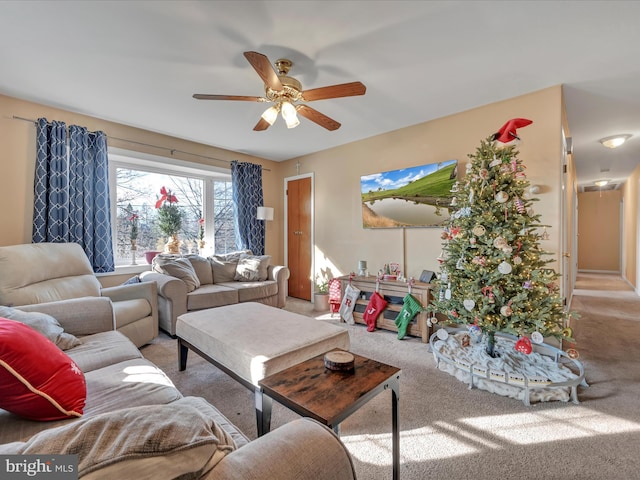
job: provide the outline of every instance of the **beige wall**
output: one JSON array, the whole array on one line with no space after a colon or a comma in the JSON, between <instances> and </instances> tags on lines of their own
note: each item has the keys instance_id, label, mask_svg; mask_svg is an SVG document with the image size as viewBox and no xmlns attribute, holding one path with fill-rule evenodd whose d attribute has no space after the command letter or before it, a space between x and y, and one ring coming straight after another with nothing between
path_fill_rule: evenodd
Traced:
<instances>
[{"instance_id":1,"label":"beige wall","mask_svg":"<svg viewBox=\"0 0 640 480\"><path fill-rule=\"evenodd\" d=\"M176 159L228 169L230 160L247 161L264 165L263 178L265 205L275 205L280 204L281 188L281 164L271 161L143 130L5 96L0 96L0 165L2 174L0 178L0 189L5 200L0 208L0 245L30 243L32 226L33 176L35 161L35 141L36 129L34 123L13 119L14 116L30 119L41 117L87 127L91 131L101 130L110 136L182 151L223 160L217 161L178 152L171 156L168 151L111 139L107 140L109 146L132 151L171 157ZM277 222L267 222L267 252L273 256L274 264L283 262L281 229L272 224ZM276 218L283 219L281 210Z\"/></svg>"},{"instance_id":2,"label":"beige wall","mask_svg":"<svg viewBox=\"0 0 640 480\"><path fill-rule=\"evenodd\" d=\"M638 220L640 209L640 165L634 171L625 184L622 189L622 195L624 199L623 222L624 222L623 257L625 261L622 270L622 274L634 287L638 292L640 285L640 278L638 278L638 251L640 248L640 224Z\"/></svg>"},{"instance_id":3,"label":"beige wall","mask_svg":"<svg viewBox=\"0 0 640 480\"><path fill-rule=\"evenodd\" d=\"M404 270L408 276L418 276L423 269L438 270L436 258L441 250L440 228L408 228L404 239L402 229L375 230L362 229L360 191L360 176L368 174L451 159L458 159L462 173L470 153L474 153L481 140L495 132L507 120L517 117L530 118L534 123L519 131L524 142L519 146L520 156L527 167L526 173L531 184L541 184L542 190L534 207L542 216L542 223L549 225L550 240L542 241L541 247L553 253L551 267L558 269L557 257L560 250L561 158L562 154L561 135L561 85L515 98L302 157L284 163L283 176L296 176L296 162L300 163L300 174L315 172L315 204L316 272L329 268L335 276L357 270L358 260L367 260L370 272L374 272L387 262L408 260Z\"/></svg>"},{"instance_id":4,"label":"beige wall","mask_svg":"<svg viewBox=\"0 0 640 480\"><path fill-rule=\"evenodd\" d=\"M586 192L578 194L578 269L583 270L594 270L620 272L620 203L622 196L619 190L598 192Z\"/></svg>"},{"instance_id":5,"label":"beige wall","mask_svg":"<svg viewBox=\"0 0 640 480\"><path fill-rule=\"evenodd\" d=\"M32 123L11 119L16 116L32 119L42 117L83 125L92 130L104 130L107 135L228 160L253 161L271 170L263 172L265 204L275 208L275 220L267 223L266 250L278 264L283 261L284 178L297 175L295 163L300 162L300 174L315 172L315 198L316 270L329 268L335 276L357 270L358 259L368 260L369 271L376 271L385 262L406 260L405 274L417 277L423 269L438 270L436 258L441 251L440 228L424 228L371 230L362 228L359 183L361 175L457 158L462 173L469 153L474 153L480 141L494 132L511 117L530 118L534 123L520 131L523 141L519 148L529 181L543 187L534 208L549 227L550 240L542 241L542 248L553 253L551 268L558 269L558 254L560 250L561 147L561 85L536 92L288 161L279 163L203 145L0 95L0 158L3 174L0 180L0 187L12 206L0 209L0 245L29 242L31 233L33 174L35 154L35 127ZM158 155L167 154L159 150L111 140L109 146ZM215 162L193 156L175 154L174 158L215 166L229 166L224 162Z\"/></svg>"}]
</instances>

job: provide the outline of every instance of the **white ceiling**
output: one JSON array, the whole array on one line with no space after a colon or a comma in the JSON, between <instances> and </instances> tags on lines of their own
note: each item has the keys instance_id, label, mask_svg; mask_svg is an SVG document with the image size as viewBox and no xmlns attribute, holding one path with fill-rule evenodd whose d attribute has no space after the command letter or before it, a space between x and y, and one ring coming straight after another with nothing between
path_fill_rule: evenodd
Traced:
<instances>
[{"instance_id":1,"label":"white ceiling","mask_svg":"<svg viewBox=\"0 0 640 480\"><path fill-rule=\"evenodd\" d=\"M579 179L582 186L603 178L623 183L640 160L640 2L630 1L197 1L0 1L0 93L256 156L281 161L563 83ZM288 131L280 119L266 132L252 131L266 104L249 102L194 100L193 93L263 96L262 81L241 54L254 49L274 60L285 56L295 63L289 74L299 79L305 89L361 80L368 88L364 96L315 101L310 105L343 124L332 133L303 118L299 127ZM629 142L615 151L602 148L597 139L617 133L634 134ZM487 125L488 136L496 126Z\"/></svg>"}]
</instances>

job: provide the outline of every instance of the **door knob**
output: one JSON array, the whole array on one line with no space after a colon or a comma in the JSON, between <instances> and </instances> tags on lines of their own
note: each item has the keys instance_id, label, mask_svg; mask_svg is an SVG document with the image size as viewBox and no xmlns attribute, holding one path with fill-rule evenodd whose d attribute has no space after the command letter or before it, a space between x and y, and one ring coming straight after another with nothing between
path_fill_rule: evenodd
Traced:
<instances>
[{"instance_id":1,"label":"door knob","mask_svg":"<svg viewBox=\"0 0 640 480\"><path fill-rule=\"evenodd\" d=\"M571 254L569 253L564 253L563 256L567 258L570 258Z\"/></svg>"}]
</instances>

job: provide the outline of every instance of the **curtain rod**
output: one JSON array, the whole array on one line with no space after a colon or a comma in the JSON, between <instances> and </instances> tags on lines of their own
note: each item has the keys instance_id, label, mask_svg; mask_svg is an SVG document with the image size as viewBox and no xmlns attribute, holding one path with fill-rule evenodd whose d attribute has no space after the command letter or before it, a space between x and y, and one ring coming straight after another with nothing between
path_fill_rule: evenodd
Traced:
<instances>
[{"instance_id":1,"label":"curtain rod","mask_svg":"<svg viewBox=\"0 0 640 480\"><path fill-rule=\"evenodd\" d=\"M175 153L180 153L216 161L223 162L230 164L232 161L217 158L189 152L171 148L141 142L127 139L124 139L107 135L107 137L116 140L138 145L143 146L169 151L172 156ZM25 121L37 124L37 121L35 120L13 115L13 119ZM263 171L271 171L271 170L262 166L261 167Z\"/></svg>"}]
</instances>

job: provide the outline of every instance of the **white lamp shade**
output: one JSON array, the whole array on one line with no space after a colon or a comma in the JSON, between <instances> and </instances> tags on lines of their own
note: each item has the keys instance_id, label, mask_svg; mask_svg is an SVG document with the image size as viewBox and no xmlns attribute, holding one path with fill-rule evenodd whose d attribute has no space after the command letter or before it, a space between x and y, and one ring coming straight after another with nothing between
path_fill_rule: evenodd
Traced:
<instances>
[{"instance_id":1,"label":"white lamp shade","mask_svg":"<svg viewBox=\"0 0 640 480\"><path fill-rule=\"evenodd\" d=\"M258 206L260 207L257 207L257 219L260 220L272 221L274 217L274 209L271 207Z\"/></svg>"},{"instance_id":2,"label":"white lamp shade","mask_svg":"<svg viewBox=\"0 0 640 480\"><path fill-rule=\"evenodd\" d=\"M289 102L283 102L282 105L282 115L285 120L292 119L297 117L297 113L295 107Z\"/></svg>"},{"instance_id":3,"label":"white lamp shade","mask_svg":"<svg viewBox=\"0 0 640 480\"><path fill-rule=\"evenodd\" d=\"M278 111L277 107L272 106L266 110L265 111L261 116L269 125L273 125L277 117Z\"/></svg>"},{"instance_id":4,"label":"white lamp shade","mask_svg":"<svg viewBox=\"0 0 640 480\"><path fill-rule=\"evenodd\" d=\"M285 119L286 124L288 129L294 128L300 124L300 122L296 115L295 117L287 119Z\"/></svg>"}]
</instances>

